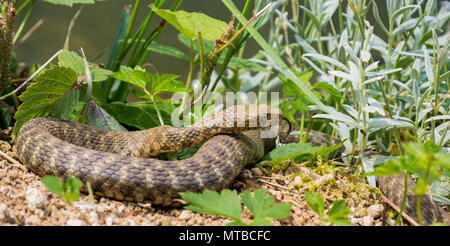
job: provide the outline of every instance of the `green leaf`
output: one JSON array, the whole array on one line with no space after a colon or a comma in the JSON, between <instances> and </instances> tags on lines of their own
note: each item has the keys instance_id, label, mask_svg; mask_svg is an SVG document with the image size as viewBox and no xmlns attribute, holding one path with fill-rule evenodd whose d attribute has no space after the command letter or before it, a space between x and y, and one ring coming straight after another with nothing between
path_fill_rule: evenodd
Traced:
<instances>
[{"instance_id":1,"label":"green leaf","mask_svg":"<svg viewBox=\"0 0 450 246\"><path fill-rule=\"evenodd\" d=\"M134 69L129 67L123 66L120 67L120 72L116 72L111 75L110 76L110 77L129 83L138 87L142 89L146 89L146 81L150 81L150 74L145 71L144 69L137 65Z\"/></svg>"},{"instance_id":2,"label":"green leaf","mask_svg":"<svg viewBox=\"0 0 450 246\"><path fill-rule=\"evenodd\" d=\"M53 110L61 109L65 111L68 109L62 109L54 105L61 97L66 95L71 88L73 87L77 80L77 74L70 68L56 66L45 70L36 77L36 81L29 86L26 91L18 97L24 102L18 109L15 115L16 122L13 133L15 136L23 123L33 118L47 116L52 112L65 115L68 112L57 112Z\"/></svg>"},{"instance_id":3,"label":"green leaf","mask_svg":"<svg viewBox=\"0 0 450 246\"><path fill-rule=\"evenodd\" d=\"M68 119L71 113L74 111L78 104L79 98L80 93L79 90L75 90L68 93L68 94L64 96L59 98L53 105L50 114L54 117L65 119Z\"/></svg>"},{"instance_id":4,"label":"green leaf","mask_svg":"<svg viewBox=\"0 0 450 246\"><path fill-rule=\"evenodd\" d=\"M49 190L53 193L59 196L63 194L64 192L64 186L62 181L58 178L54 176L44 176L41 180L41 181L46 187Z\"/></svg>"},{"instance_id":5,"label":"green leaf","mask_svg":"<svg viewBox=\"0 0 450 246\"><path fill-rule=\"evenodd\" d=\"M142 130L151 128L160 125L159 119L158 119L154 105L150 103L130 103L115 102L104 105L105 110L118 121L122 123L127 125L136 127ZM171 120L171 114L174 109L176 105L168 103L158 103L158 107L161 113L163 119L165 123L170 124Z\"/></svg>"},{"instance_id":6,"label":"green leaf","mask_svg":"<svg viewBox=\"0 0 450 246\"><path fill-rule=\"evenodd\" d=\"M402 163L400 163L406 161L402 158L398 158L400 159L391 159L384 164L379 166L375 167L373 172L368 172L363 174L364 177L371 176L387 176L397 174L404 174L401 170Z\"/></svg>"},{"instance_id":7,"label":"green leaf","mask_svg":"<svg viewBox=\"0 0 450 246\"><path fill-rule=\"evenodd\" d=\"M179 81L175 80L180 75L168 74L151 74L147 72L142 68L140 66L136 66L134 69L129 67L121 66L121 71L114 73L111 77L118 79L136 86L149 93L152 97L160 93L170 93L183 92L187 91L187 90L183 83Z\"/></svg>"},{"instance_id":8,"label":"green leaf","mask_svg":"<svg viewBox=\"0 0 450 246\"><path fill-rule=\"evenodd\" d=\"M224 22L210 17L202 13L179 11L174 12L169 10L160 9L156 8L152 3L148 6L157 14L164 19L173 26L180 32L186 36L191 39L198 39L198 29L201 33L202 38L206 40L213 41L218 38L227 30L228 24Z\"/></svg>"},{"instance_id":9,"label":"green leaf","mask_svg":"<svg viewBox=\"0 0 450 246\"><path fill-rule=\"evenodd\" d=\"M191 205L184 207L187 209L197 212L221 215L239 221L241 220L242 209L239 197L236 191L232 191L227 189L223 189L220 194L214 191L208 190L204 190L202 194L199 194L191 192L181 192L179 193L184 200L188 201Z\"/></svg>"},{"instance_id":10,"label":"green leaf","mask_svg":"<svg viewBox=\"0 0 450 246\"><path fill-rule=\"evenodd\" d=\"M57 195L67 202L71 202L76 201L79 199L79 189L83 186L82 182L78 179L74 177L69 177L63 185L63 183L60 179L54 176L46 176L42 178L41 182L53 193Z\"/></svg>"},{"instance_id":11,"label":"green leaf","mask_svg":"<svg viewBox=\"0 0 450 246\"><path fill-rule=\"evenodd\" d=\"M79 190L82 186L83 185L81 181L78 179L73 177L69 177L66 181L64 185L65 189L67 193L79 194Z\"/></svg>"},{"instance_id":12,"label":"green leaf","mask_svg":"<svg viewBox=\"0 0 450 246\"><path fill-rule=\"evenodd\" d=\"M350 226L354 225L349 221L349 219L345 217L339 217L335 218L330 218L329 221L337 225L342 226Z\"/></svg>"},{"instance_id":13,"label":"green leaf","mask_svg":"<svg viewBox=\"0 0 450 246\"><path fill-rule=\"evenodd\" d=\"M352 225L348 219L347 216L352 213L349 207L346 206L344 200L337 200L333 202L333 204L328 213L328 219L329 221L338 225Z\"/></svg>"},{"instance_id":14,"label":"green leaf","mask_svg":"<svg viewBox=\"0 0 450 246\"><path fill-rule=\"evenodd\" d=\"M309 106L305 103L305 97L303 96L297 96L292 103L292 105L297 111L301 112L305 112L309 110Z\"/></svg>"},{"instance_id":15,"label":"green leaf","mask_svg":"<svg viewBox=\"0 0 450 246\"><path fill-rule=\"evenodd\" d=\"M322 149L318 150L316 153L317 155L324 156L329 154L337 150L342 147L343 143L344 142L339 142L338 144Z\"/></svg>"},{"instance_id":16,"label":"green leaf","mask_svg":"<svg viewBox=\"0 0 450 246\"><path fill-rule=\"evenodd\" d=\"M60 5L64 5L72 7L74 3L75 4L93 4L96 2L93 0L43 0L45 1L54 4ZM96 0L98 1L100 0Z\"/></svg>"},{"instance_id":17,"label":"green leaf","mask_svg":"<svg viewBox=\"0 0 450 246\"><path fill-rule=\"evenodd\" d=\"M307 191L305 193L305 200L306 200L308 205L312 210L318 214L320 218L324 218L324 213L325 205L323 200L319 193L316 193L312 194Z\"/></svg>"},{"instance_id":18,"label":"green leaf","mask_svg":"<svg viewBox=\"0 0 450 246\"><path fill-rule=\"evenodd\" d=\"M166 55L167 55L180 59L184 60L188 62L190 61L190 59L189 55L188 55L176 48L159 44L153 41L149 46L148 49L152 50L151 51Z\"/></svg>"},{"instance_id":19,"label":"green leaf","mask_svg":"<svg viewBox=\"0 0 450 246\"><path fill-rule=\"evenodd\" d=\"M226 224L228 226L249 226L249 225L241 221L233 221Z\"/></svg>"},{"instance_id":20,"label":"green leaf","mask_svg":"<svg viewBox=\"0 0 450 246\"><path fill-rule=\"evenodd\" d=\"M332 96L336 97L337 99L341 99L343 97L339 91L330 84L326 82L318 82L313 85L312 88L318 88L322 89L327 92Z\"/></svg>"},{"instance_id":21,"label":"green leaf","mask_svg":"<svg viewBox=\"0 0 450 246\"><path fill-rule=\"evenodd\" d=\"M263 221L265 217L269 217L277 219L283 218L291 216L290 210L291 208L291 204L276 204L273 196L267 193L266 188L260 188L254 192L253 198L250 193L251 192L245 191L241 196L243 202L252 213L255 221L265 222Z\"/></svg>"},{"instance_id":22,"label":"green leaf","mask_svg":"<svg viewBox=\"0 0 450 246\"><path fill-rule=\"evenodd\" d=\"M72 68L76 73L78 76L87 74L86 73L86 71L84 62L83 58L76 53L66 50L64 50L59 54L58 59L59 59L58 64L59 66ZM112 74L112 71L104 69L91 65L90 64L89 68L91 72L92 81L95 82L103 81L109 78L107 77Z\"/></svg>"},{"instance_id":23,"label":"green leaf","mask_svg":"<svg viewBox=\"0 0 450 246\"><path fill-rule=\"evenodd\" d=\"M98 128L110 131L128 131L124 127L120 125L117 121L93 100L89 100L85 105L85 108L82 121L88 125Z\"/></svg>"},{"instance_id":24,"label":"green leaf","mask_svg":"<svg viewBox=\"0 0 450 246\"><path fill-rule=\"evenodd\" d=\"M237 68L241 69L245 71L256 72L266 71L271 72L268 70L263 66L258 63L247 59L235 57L232 57L229 62L228 65L229 68L233 69L237 69ZM222 63L224 59L225 58L221 57L220 62Z\"/></svg>"},{"instance_id":25,"label":"green leaf","mask_svg":"<svg viewBox=\"0 0 450 246\"><path fill-rule=\"evenodd\" d=\"M287 159L292 159L297 162L299 162L309 158L312 158L314 154L323 147L317 146L313 147L311 143L291 143L279 147L266 154L261 160L271 160L272 163L278 164Z\"/></svg>"}]
</instances>

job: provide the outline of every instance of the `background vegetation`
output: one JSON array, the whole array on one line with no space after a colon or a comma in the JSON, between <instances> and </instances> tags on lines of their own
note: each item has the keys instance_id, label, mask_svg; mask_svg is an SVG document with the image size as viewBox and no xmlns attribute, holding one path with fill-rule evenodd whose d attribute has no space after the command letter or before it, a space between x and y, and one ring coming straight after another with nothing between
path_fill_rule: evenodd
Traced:
<instances>
[{"instance_id":1,"label":"background vegetation","mask_svg":"<svg viewBox=\"0 0 450 246\"><path fill-rule=\"evenodd\" d=\"M362 0L337 1L333 0L283 1L247 0L240 10L229 0L217 1L220 7L229 11L230 22L226 23L203 14L180 11L182 0L156 0L149 3L136 0L132 7L125 9L111 47L97 57L108 57L105 64L88 63L82 51L69 49L71 29L77 22L77 12L68 28L63 50L42 59L49 63L20 66L13 46L33 28L26 22L37 0L1 1L0 44L0 127L14 126L14 135L23 123L31 118L49 115L78 121L112 130L128 130L145 129L164 124L171 124L170 118L173 112L195 102L200 95L213 100L212 91L222 95L226 90L241 94L240 103L257 103L244 96L249 91L263 92L282 91L283 95L278 105L289 119L300 127L300 142L304 142L312 129L341 139L348 155L342 161L349 165L346 171L358 176L368 171L373 175L382 175L415 173L418 177L418 197L428 192L428 184L436 201L450 205L449 192L450 89L448 68L450 7L446 1L419 0L385 1L386 10L380 11L380 1ZM147 64L147 58L156 52L185 61L189 71L187 77L180 77L175 70L169 74L159 74L155 68L159 64ZM168 24L179 30L178 40L188 48L188 53L158 41ZM215 111L209 104L200 104L201 109L185 115L183 120L191 123ZM249 38L255 40L260 48L253 57L244 57ZM91 0L46 0L51 3L69 5L95 2ZM375 167L386 162L395 168L382 172ZM182 100L171 102L170 95L184 92ZM137 13L146 13L145 19L140 23L136 21ZM259 32L263 26L268 29L268 37L262 37ZM367 176L367 182L375 187L375 176ZM383 155L372 159L372 151ZM155 16L161 17L163 21L155 22ZM17 16L23 16L18 23Z\"/></svg>"}]
</instances>

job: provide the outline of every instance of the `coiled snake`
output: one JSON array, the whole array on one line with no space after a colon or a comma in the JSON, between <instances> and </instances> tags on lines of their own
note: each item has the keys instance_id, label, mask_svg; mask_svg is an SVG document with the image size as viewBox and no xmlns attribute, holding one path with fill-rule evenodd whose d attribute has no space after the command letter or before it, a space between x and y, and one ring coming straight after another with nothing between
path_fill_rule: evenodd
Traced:
<instances>
[{"instance_id":1,"label":"coiled snake","mask_svg":"<svg viewBox=\"0 0 450 246\"><path fill-rule=\"evenodd\" d=\"M219 190L228 186L247 164L254 163L270 150L268 146L273 145L275 138L260 138L261 128L266 127L268 121L279 123L283 117L282 111L266 105L240 105L231 107L192 125L180 128L161 126L142 131L128 132L120 132L106 131L70 121L50 118L35 118L25 123L19 131L15 148L20 160L32 171L42 176L53 175L65 178L72 176L89 183L97 195L115 199L140 202L149 201L156 205L169 206L177 206L178 191L200 191L206 189ZM188 159L168 161L145 158L166 152L173 152L204 143L196 153ZM402 179L385 181L397 195L402 188Z\"/></svg>"}]
</instances>

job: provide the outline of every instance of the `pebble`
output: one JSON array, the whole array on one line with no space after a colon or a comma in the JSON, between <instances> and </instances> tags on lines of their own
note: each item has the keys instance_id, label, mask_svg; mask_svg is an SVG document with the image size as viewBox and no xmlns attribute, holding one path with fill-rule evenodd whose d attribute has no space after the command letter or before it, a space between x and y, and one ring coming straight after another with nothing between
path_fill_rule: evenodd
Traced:
<instances>
[{"instance_id":1,"label":"pebble","mask_svg":"<svg viewBox=\"0 0 450 246\"><path fill-rule=\"evenodd\" d=\"M321 176L316 180L316 184L321 185L323 185L327 183L332 179L333 179L333 177L332 173L329 174Z\"/></svg>"},{"instance_id":2,"label":"pebble","mask_svg":"<svg viewBox=\"0 0 450 246\"><path fill-rule=\"evenodd\" d=\"M38 208L42 208L47 200L47 198L39 189L35 188L28 188L25 195L26 201L29 209L32 211L36 210Z\"/></svg>"},{"instance_id":3,"label":"pebble","mask_svg":"<svg viewBox=\"0 0 450 246\"><path fill-rule=\"evenodd\" d=\"M31 225L35 225L40 223L41 221L41 220L38 216L34 215L32 215L28 217L25 220L25 224Z\"/></svg>"},{"instance_id":4,"label":"pebble","mask_svg":"<svg viewBox=\"0 0 450 246\"><path fill-rule=\"evenodd\" d=\"M99 225L99 222L98 215L95 211L91 211L89 214L89 216L88 220L90 224L90 225L94 225L95 226Z\"/></svg>"},{"instance_id":5,"label":"pebble","mask_svg":"<svg viewBox=\"0 0 450 246\"><path fill-rule=\"evenodd\" d=\"M360 218L364 217L368 215L368 212L366 208L362 208L358 210L357 210L355 214L356 217Z\"/></svg>"},{"instance_id":6,"label":"pebble","mask_svg":"<svg viewBox=\"0 0 450 246\"><path fill-rule=\"evenodd\" d=\"M7 205L3 203L1 203L0 206L0 222L4 221L5 223L8 217L9 211Z\"/></svg>"},{"instance_id":7,"label":"pebble","mask_svg":"<svg viewBox=\"0 0 450 246\"><path fill-rule=\"evenodd\" d=\"M302 178L300 176L296 176L292 182L292 184L294 187L297 186L302 186Z\"/></svg>"},{"instance_id":8,"label":"pebble","mask_svg":"<svg viewBox=\"0 0 450 246\"><path fill-rule=\"evenodd\" d=\"M68 225L66 226L81 226L83 225L83 221L82 221L78 219L69 219L66 224Z\"/></svg>"},{"instance_id":9,"label":"pebble","mask_svg":"<svg viewBox=\"0 0 450 246\"><path fill-rule=\"evenodd\" d=\"M373 217L369 215L370 216L366 216L362 218L360 222L362 224L360 225L367 226L372 226L373 224Z\"/></svg>"},{"instance_id":10,"label":"pebble","mask_svg":"<svg viewBox=\"0 0 450 246\"><path fill-rule=\"evenodd\" d=\"M105 224L108 226L112 226L114 221L114 218L112 217L107 217L105 220Z\"/></svg>"},{"instance_id":11,"label":"pebble","mask_svg":"<svg viewBox=\"0 0 450 246\"><path fill-rule=\"evenodd\" d=\"M368 214L374 218L376 218L380 217L384 209L384 206L381 204L373 204L375 205L371 205L367 210Z\"/></svg>"},{"instance_id":12,"label":"pebble","mask_svg":"<svg viewBox=\"0 0 450 246\"><path fill-rule=\"evenodd\" d=\"M125 206L121 205L120 205L117 210L118 215L119 214L123 213L126 208Z\"/></svg>"},{"instance_id":13,"label":"pebble","mask_svg":"<svg viewBox=\"0 0 450 246\"><path fill-rule=\"evenodd\" d=\"M128 225L129 226L135 226L136 225L135 221L131 218L129 218L127 219Z\"/></svg>"},{"instance_id":14,"label":"pebble","mask_svg":"<svg viewBox=\"0 0 450 246\"><path fill-rule=\"evenodd\" d=\"M191 217L191 213L189 211L185 210L183 210L179 216L180 219L185 220L189 220Z\"/></svg>"}]
</instances>

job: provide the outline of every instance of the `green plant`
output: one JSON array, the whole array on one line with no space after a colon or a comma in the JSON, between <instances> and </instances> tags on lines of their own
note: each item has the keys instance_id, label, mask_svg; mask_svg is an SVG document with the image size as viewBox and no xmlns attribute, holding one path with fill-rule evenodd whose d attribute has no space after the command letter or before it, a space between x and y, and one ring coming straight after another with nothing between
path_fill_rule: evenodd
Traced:
<instances>
[{"instance_id":1,"label":"green plant","mask_svg":"<svg viewBox=\"0 0 450 246\"><path fill-rule=\"evenodd\" d=\"M336 135L343 141L347 152L353 154L343 160L347 163L359 162L366 172L371 171L378 160L367 157L364 150L374 148L387 156L404 153L403 143L406 136L425 142L431 139L435 145L444 146L448 145L450 139L449 104L448 61L450 36L446 30L450 16L446 5L439 6L437 1L386 1L388 26L382 20L375 1L284 1L273 3L262 0L255 3L271 8L269 37L266 41L251 24L246 29L263 50L251 59L281 74L261 72L254 76L243 73L235 74L239 79L260 87L262 91L273 89L282 84L286 95L279 104L288 117L295 118L296 111L301 113L300 126L307 125L308 129L316 129ZM243 24L248 22L230 0L221 0L224 4L237 18ZM375 177L368 177L368 183L375 187ZM313 76L306 76L309 70L315 71ZM372 11L374 19L367 14ZM291 14L286 10L291 5Z\"/></svg>"},{"instance_id":2,"label":"green plant","mask_svg":"<svg viewBox=\"0 0 450 246\"><path fill-rule=\"evenodd\" d=\"M325 205L323 199L319 193L314 193L312 194L307 191L305 193L305 199L312 210L317 213L320 218L321 218L322 222L329 222L337 225L346 226L350 226L353 224L348 220L347 216L352 213L350 209L345 205L345 201L339 200L334 201L332 206L329 210L327 214L325 214Z\"/></svg>"},{"instance_id":3,"label":"green plant","mask_svg":"<svg viewBox=\"0 0 450 246\"><path fill-rule=\"evenodd\" d=\"M400 215L403 211L406 203L408 187L407 179L410 174L417 174L416 186L414 191L417 195L417 211L419 224L423 225L421 213L421 197L429 192L427 186L440 181L440 177L443 175L448 178L450 177L450 154L441 152L441 147L433 145L432 141L429 141L424 144L410 143L405 146L406 154L397 158L388 160L385 164L375 167L375 171L366 173L365 176L385 176L397 174L403 175L405 180L405 184L403 192L404 195L399 214L398 220L400 219Z\"/></svg>"},{"instance_id":4,"label":"green plant","mask_svg":"<svg viewBox=\"0 0 450 246\"><path fill-rule=\"evenodd\" d=\"M253 197L248 190L241 194L240 199L236 192L226 189L222 190L220 194L214 191L206 190L201 194L190 192L181 192L180 194L182 198L190 203L186 208L195 212L221 215L234 220L226 225L241 226L247 225L258 226L262 226L273 225L267 218L281 219L290 216L291 204L275 203L274 197L268 194L264 187L254 191ZM242 211L241 200L253 215L253 221L249 224L242 222Z\"/></svg>"},{"instance_id":5,"label":"green plant","mask_svg":"<svg viewBox=\"0 0 450 246\"><path fill-rule=\"evenodd\" d=\"M79 200L79 189L83 186L82 182L78 179L73 177L68 178L64 184L59 178L52 176L46 176L41 179L42 183L53 193L61 198L66 202L71 203L71 202Z\"/></svg>"}]
</instances>

